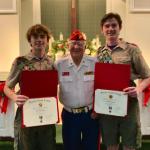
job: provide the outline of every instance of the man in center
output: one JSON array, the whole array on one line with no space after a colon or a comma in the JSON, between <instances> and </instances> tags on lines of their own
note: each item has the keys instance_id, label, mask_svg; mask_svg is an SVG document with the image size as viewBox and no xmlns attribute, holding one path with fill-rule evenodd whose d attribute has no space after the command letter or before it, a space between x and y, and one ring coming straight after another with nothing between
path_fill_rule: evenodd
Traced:
<instances>
[{"instance_id":1,"label":"man in center","mask_svg":"<svg viewBox=\"0 0 150 150\"><path fill-rule=\"evenodd\" d=\"M92 116L92 104L94 84L94 68L96 60L94 58L84 55L86 44L85 38L82 33L78 29L71 34L69 41L69 47L70 55L56 62L56 67L58 71L59 75L59 99L63 105L62 118L62 134L64 146L64 150L98 150L98 146L99 140L98 141L99 133L98 123L96 119L92 119L91 114Z\"/></svg>"}]
</instances>

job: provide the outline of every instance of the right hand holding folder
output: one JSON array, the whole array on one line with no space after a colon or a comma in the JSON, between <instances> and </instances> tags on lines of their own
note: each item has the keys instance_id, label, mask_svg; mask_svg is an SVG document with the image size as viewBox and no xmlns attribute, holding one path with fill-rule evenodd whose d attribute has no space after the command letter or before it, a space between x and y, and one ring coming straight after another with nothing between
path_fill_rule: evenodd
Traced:
<instances>
[{"instance_id":1,"label":"right hand holding folder","mask_svg":"<svg viewBox=\"0 0 150 150\"><path fill-rule=\"evenodd\" d=\"M24 95L15 95L14 100L15 102L18 106L19 107L23 106L25 102L30 98Z\"/></svg>"}]
</instances>

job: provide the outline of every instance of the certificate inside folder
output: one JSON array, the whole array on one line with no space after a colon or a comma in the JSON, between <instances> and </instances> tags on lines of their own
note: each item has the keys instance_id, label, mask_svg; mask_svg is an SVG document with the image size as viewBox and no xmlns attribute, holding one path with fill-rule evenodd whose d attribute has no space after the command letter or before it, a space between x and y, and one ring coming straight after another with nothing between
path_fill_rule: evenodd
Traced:
<instances>
[{"instance_id":1,"label":"certificate inside folder","mask_svg":"<svg viewBox=\"0 0 150 150\"><path fill-rule=\"evenodd\" d=\"M127 115L127 108L128 96L124 94L123 89L129 87L130 79L130 65L124 64L114 64L100 63L96 63L95 68L95 79L94 84L95 92L94 107L94 111L97 113L108 115L118 116L122 117Z\"/></svg>"},{"instance_id":2,"label":"certificate inside folder","mask_svg":"<svg viewBox=\"0 0 150 150\"><path fill-rule=\"evenodd\" d=\"M29 127L46 125L50 124L54 124L60 121L59 120L58 113L59 115L58 108L57 94L58 78L58 74L56 70L43 70L41 71L23 71L20 78L20 86L21 94L29 97L29 100L23 105L22 118L22 127Z\"/></svg>"}]
</instances>

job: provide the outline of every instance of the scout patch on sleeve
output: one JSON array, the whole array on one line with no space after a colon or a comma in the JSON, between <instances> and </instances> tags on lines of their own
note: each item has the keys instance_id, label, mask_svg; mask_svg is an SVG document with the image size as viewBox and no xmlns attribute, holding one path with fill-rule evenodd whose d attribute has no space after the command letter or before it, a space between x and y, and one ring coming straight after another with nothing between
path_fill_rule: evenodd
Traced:
<instances>
[{"instance_id":1,"label":"scout patch on sleeve","mask_svg":"<svg viewBox=\"0 0 150 150\"><path fill-rule=\"evenodd\" d=\"M27 59L24 57L18 57L17 60L17 65L20 71L21 70L33 70L34 66L33 66L32 62L31 62Z\"/></svg>"}]
</instances>

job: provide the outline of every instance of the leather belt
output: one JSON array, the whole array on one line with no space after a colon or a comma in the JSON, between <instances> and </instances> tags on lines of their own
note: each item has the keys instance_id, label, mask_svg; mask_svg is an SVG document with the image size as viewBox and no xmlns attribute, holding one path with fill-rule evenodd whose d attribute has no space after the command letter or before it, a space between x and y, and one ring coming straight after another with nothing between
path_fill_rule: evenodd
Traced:
<instances>
[{"instance_id":1,"label":"leather belt","mask_svg":"<svg viewBox=\"0 0 150 150\"><path fill-rule=\"evenodd\" d=\"M90 106L85 106L77 108L69 108L65 107L63 108L69 112L76 114L81 113L86 113L90 111L91 109L92 111L92 105L88 105Z\"/></svg>"}]
</instances>

